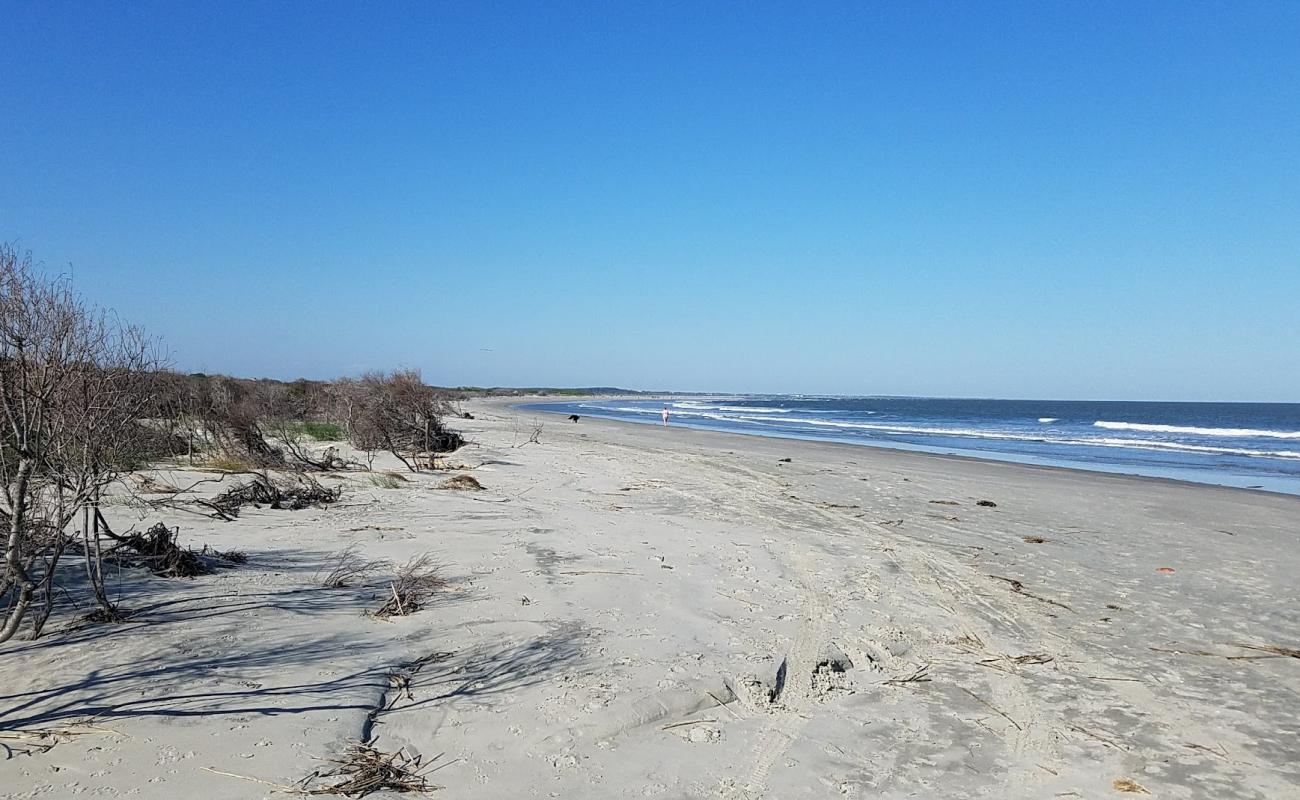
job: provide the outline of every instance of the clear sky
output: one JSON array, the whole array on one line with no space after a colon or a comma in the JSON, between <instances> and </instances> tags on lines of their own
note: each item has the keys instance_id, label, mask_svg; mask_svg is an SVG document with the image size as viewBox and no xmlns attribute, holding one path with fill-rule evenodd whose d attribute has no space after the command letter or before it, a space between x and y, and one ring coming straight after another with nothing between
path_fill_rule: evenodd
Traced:
<instances>
[{"instance_id":1,"label":"clear sky","mask_svg":"<svg viewBox=\"0 0 1300 800\"><path fill-rule=\"evenodd\" d=\"M97 301L162 336L178 369L282 377L328 377L393 366L419 367L431 383L488 385L615 385L645 389L1078 398L1300 400L1300 3L628 3L53 3L0 1L0 239L19 244Z\"/></svg>"}]
</instances>

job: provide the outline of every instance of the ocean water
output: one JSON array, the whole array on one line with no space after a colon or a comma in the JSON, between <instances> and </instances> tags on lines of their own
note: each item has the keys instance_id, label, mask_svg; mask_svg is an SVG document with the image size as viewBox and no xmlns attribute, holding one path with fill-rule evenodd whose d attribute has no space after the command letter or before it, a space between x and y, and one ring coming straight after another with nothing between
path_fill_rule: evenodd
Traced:
<instances>
[{"instance_id":1,"label":"ocean water","mask_svg":"<svg viewBox=\"0 0 1300 800\"><path fill-rule=\"evenodd\" d=\"M724 398L658 400L576 400L560 403L534 403L524 408L660 425L661 409L667 404L672 425L765 436L821 440L1160 477L1300 494L1300 404L1134 402L1112 401L1035 401L870 397L783 396L735 396Z\"/></svg>"}]
</instances>

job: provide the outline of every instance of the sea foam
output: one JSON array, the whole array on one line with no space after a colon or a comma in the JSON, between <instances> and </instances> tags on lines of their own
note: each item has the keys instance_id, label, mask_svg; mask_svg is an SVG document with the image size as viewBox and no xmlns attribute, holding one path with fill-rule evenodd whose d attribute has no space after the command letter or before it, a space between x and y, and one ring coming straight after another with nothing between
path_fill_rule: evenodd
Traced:
<instances>
[{"instance_id":1,"label":"sea foam","mask_svg":"<svg viewBox=\"0 0 1300 800\"><path fill-rule=\"evenodd\" d=\"M1224 437L1278 438L1285 439L1300 439L1300 431L1282 431L1258 429L1230 428L1215 428L1105 421L1096 421L1093 426L1105 429L1133 431L1152 433L1164 433Z\"/></svg>"}]
</instances>

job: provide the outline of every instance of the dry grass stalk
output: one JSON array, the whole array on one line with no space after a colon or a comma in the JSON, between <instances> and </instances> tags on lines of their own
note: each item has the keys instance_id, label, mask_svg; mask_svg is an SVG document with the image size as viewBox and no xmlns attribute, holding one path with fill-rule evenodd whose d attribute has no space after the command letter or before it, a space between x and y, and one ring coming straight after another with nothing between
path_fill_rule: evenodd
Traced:
<instances>
[{"instance_id":1,"label":"dry grass stalk","mask_svg":"<svg viewBox=\"0 0 1300 800\"><path fill-rule=\"evenodd\" d=\"M385 472L372 473L367 476L368 481L377 488L394 489L400 488L403 483L407 483L408 479L398 473L390 471L383 471Z\"/></svg>"},{"instance_id":2,"label":"dry grass stalk","mask_svg":"<svg viewBox=\"0 0 1300 800\"><path fill-rule=\"evenodd\" d=\"M58 744L80 736L91 734L104 734L121 737L120 732L94 724L90 721L74 721L57 727L34 729L0 730L0 747L16 753L33 754L46 752ZM10 747L6 742L15 742L17 746Z\"/></svg>"},{"instance_id":3,"label":"dry grass stalk","mask_svg":"<svg viewBox=\"0 0 1300 800\"><path fill-rule=\"evenodd\" d=\"M898 678L894 678L884 681L884 685L903 685L913 683L930 682L930 678L928 675L929 664L921 666L907 676Z\"/></svg>"},{"instance_id":4,"label":"dry grass stalk","mask_svg":"<svg viewBox=\"0 0 1300 800\"><path fill-rule=\"evenodd\" d=\"M1049 604L1073 611L1071 607L1063 603L1035 594L1024 589L1023 583L1018 580L995 575L990 577L1008 583L1013 592Z\"/></svg>"},{"instance_id":5,"label":"dry grass stalk","mask_svg":"<svg viewBox=\"0 0 1300 800\"><path fill-rule=\"evenodd\" d=\"M397 569L393 580L390 584L390 595L374 615L380 618L409 615L417 611L435 594L446 587L447 583L441 574L441 566L427 553L413 558Z\"/></svg>"},{"instance_id":6,"label":"dry grass stalk","mask_svg":"<svg viewBox=\"0 0 1300 800\"><path fill-rule=\"evenodd\" d=\"M1266 654L1261 656L1246 655L1228 656L1228 658L1236 660L1241 659L1269 658L1280 657L1287 657L1300 659L1300 649L1293 648L1276 645L1236 644L1236 647L1257 651Z\"/></svg>"},{"instance_id":7,"label":"dry grass stalk","mask_svg":"<svg viewBox=\"0 0 1300 800\"><path fill-rule=\"evenodd\" d=\"M1131 779L1126 778L1114 779L1112 786L1117 791L1125 793L1145 794L1147 795L1152 794L1146 788Z\"/></svg>"},{"instance_id":8,"label":"dry grass stalk","mask_svg":"<svg viewBox=\"0 0 1300 800\"><path fill-rule=\"evenodd\" d=\"M401 793L427 793L438 788L429 784L426 775L434 769L432 763L425 764L421 755L408 753L404 747L392 753L385 753L374 747L375 739L368 742L352 741L342 757L328 760L332 766L316 771L297 783L297 790L306 795L334 795L360 798L379 791L391 791Z\"/></svg>"},{"instance_id":9,"label":"dry grass stalk","mask_svg":"<svg viewBox=\"0 0 1300 800\"><path fill-rule=\"evenodd\" d=\"M330 568L327 573L324 568L316 574L316 581L326 588L343 588L363 583L375 574L391 567L391 562L381 559L367 559L362 556L357 545L353 544L335 554L326 565Z\"/></svg>"}]
</instances>

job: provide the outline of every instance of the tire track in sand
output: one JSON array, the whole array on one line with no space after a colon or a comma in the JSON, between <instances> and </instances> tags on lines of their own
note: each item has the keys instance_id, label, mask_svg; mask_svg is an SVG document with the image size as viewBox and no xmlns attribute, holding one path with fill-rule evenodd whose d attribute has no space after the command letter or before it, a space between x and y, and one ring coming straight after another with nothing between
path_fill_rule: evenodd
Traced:
<instances>
[{"instance_id":1,"label":"tire track in sand","mask_svg":"<svg viewBox=\"0 0 1300 800\"><path fill-rule=\"evenodd\" d=\"M786 654L784 683L779 697L759 730L748 762L742 769L743 779L724 784L718 794L728 800L747 800L764 796L770 770L799 737L810 718L809 710L815 702L812 691L813 675L823 646L827 639L826 597L816 588L806 555L792 549L787 564L793 570L800 589L799 624L791 650Z\"/></svg>"}]
</instances>

